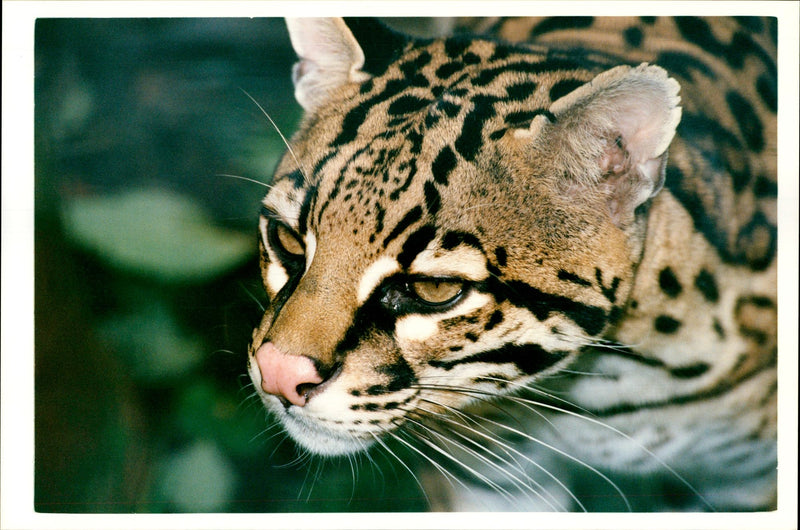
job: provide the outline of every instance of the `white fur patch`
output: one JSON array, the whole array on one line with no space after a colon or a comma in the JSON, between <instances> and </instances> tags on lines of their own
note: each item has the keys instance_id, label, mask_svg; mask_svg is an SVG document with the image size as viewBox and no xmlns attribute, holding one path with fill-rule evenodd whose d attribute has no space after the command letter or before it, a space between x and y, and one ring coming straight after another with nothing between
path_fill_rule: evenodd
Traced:
<instances>
[{"instance_id":1,"label":"white fur patch","mask_svg":"<svg viewBox=\"0 0 800 530\"><path fill-rule=\"evenodd\" d=\"M386 257L382 257L370 265L364 273L359 284L357 295L357 300L359 304L364 303L375 288L381 281L389 275L400 270L399 264L396 260Z\"/></svg>"},{"instance_id":2,"label":"white fur patch","mask_svg":"<svg viewBox=\"0 0 800 530\"><path fill-rule=\"evenodd\" d=\"M423 341L434 335L438 330L438 318L428 315L425 316L412 314L399 318L396 324L395 333L398 339L402 341Z\"/></svg>"},{"instance_id":3,"label":"white fur patch","mask_svg":"<svg viewBox=\"0 0 800 530\"><path fill-rule=\"evenodd\" d=\"M276 262L277 258L270 256L272 262L268 265L267 272L267 282L272 292L276 293L287 283L289 278L284 268Z\"/></svg>"},{"instance_id":4,"label":"white fur patch","mask_svg":"<svg viewBox=\"0 0 800 530\"><path fill-rule=\"evenodd\" d=\"M310 268L316 249L317 244L315 235L310 231L305 235L304 242L305 240L306 262L306 272Z\"/></svg>"},{"instance_id":5,"label":"white fur patch","mask_svg":"<svg viewBox=\"0 0 800 530\"><path fill-rule=\"evenodd\" d=\"M420 253L413 262L409 269L411 273L434 277L458 277L473 281L481 281L487 278L489 274L486 268L486 258L478 250L471 247L462 246L445 253L434 250L426 250Z\"/></svg>"}]
</instances>

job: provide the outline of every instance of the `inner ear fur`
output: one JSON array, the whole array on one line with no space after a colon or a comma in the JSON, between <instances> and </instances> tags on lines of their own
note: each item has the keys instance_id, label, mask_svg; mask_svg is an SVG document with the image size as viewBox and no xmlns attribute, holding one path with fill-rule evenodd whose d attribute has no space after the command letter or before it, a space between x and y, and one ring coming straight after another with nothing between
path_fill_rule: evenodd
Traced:
<instances>
[{"instance_id":1,"label":"inner ear fur","mask_svg":"<svg viewBox=\"0 0 800 530\"><path fill-rule=\"evenodd\" d=\"M295 87L295 97L305 111L310 112L315 110L328 100L332 92L346 83L366 81L371 76L362 70L365 59L363 50L342 18L287 18L286 21L292 45L300 60L294 65L293 80Z\"/></svg>"},{"instance_id":2,"label":"inner ear fur","mask_svg":"<svg viewBox=\"0 0 800 530\"><path fill-rule=\"evenodd\" d=\"M610 217L621 227L631 221L637 207L658 193L664 184L667 151L681 117L679 84L660 67L642 64L637 67L620 66L601 73L592 80L554 102L549 109L556 120L551 121L544 115L538 115L524 135L531 138L542 157L547 159L552 168L570 179L571 189L589 186L606 194Z\"/></svg>"}]
</instances>

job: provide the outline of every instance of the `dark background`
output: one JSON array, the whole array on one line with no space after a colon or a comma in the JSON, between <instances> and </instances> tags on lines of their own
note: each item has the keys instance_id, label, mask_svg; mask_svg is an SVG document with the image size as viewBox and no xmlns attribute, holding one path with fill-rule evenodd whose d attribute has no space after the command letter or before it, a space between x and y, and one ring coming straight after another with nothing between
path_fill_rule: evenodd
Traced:
<instances>
[{"instance_id":1,"label":"dark background","mask_svg":"<svg viewBox=\"0 0 800 530\"><path fill-rule=\"evenodd\" d=\"M42 512L166 512L225 511L239 512L424 510L426 506L415 480L399 465L380 456L335 460L301 459L259 404L245 371L246 348L264 300L255 258L258 203L267 188L246 179L267 183L284 143L249 95L260 104L288 137L301 117L290 85L290 70L295 58L281 19L142 19L38 19L35 31L35 510Z\"/></svg>"}]
</instances>

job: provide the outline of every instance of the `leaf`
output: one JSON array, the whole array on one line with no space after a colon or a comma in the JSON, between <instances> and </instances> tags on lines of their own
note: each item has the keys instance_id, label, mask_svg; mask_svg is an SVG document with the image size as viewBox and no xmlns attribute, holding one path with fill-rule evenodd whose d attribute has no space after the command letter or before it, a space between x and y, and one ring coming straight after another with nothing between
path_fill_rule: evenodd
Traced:
<instances>
[{"instance_id":1,"label":"leaf","mask_svg":"<svg viewBox=\"0 0 800 530\"><path fill-rule=\"evenodd\" d=\"M67 234L80 245L96 253L100 258L116 267L167 282L199 282L213 278L239 265L252 255L255 249L252 238L240 233L215 226L200 206L185 196L154 188L110 196L75 197L67 202L63 211L63 218Z\"/></svg>"},{"instance_id":2,"label":"leaf","mask_svg":"<svg viewBox=\"0 0 800 530\"><path fill-rule=\"evenodd\" d=\"M126 315L110 317L99 328L100 334L114 346L129 367L132 376L137 380L150 383L168 382L186 374L203 360L203 344L200 338L184 333L179 327L169 310L163 302L153 301L147 307Z\"/></svg>"},{"instance_id":3,"label":"leaf","mask_svg":"<svg viewBox=\"0 0 800 530\"><path fill-rule=\"evenodd\" d=\"M159 491L181 512L216 512L224 510L235 490L236 480L234 469L216 445L208 441L198 440L189 447L178 453L170 456L163 464L163 470L159 482Z\"/></svg>"}]
</instances>

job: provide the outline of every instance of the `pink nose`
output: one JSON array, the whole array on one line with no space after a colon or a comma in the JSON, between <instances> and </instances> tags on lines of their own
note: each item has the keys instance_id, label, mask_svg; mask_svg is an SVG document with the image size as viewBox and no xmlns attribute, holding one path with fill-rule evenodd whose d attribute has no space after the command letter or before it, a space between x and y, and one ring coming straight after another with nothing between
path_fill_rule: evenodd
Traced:
<instances>
[{"instance_id":1,"label":"pink nose","mask_svg":"<svg viewBox=\"0 0 800 530\"><path fill-rule=\"evenodd\" d=\"M266 342L259 347L255 355L255 359L259 368L262 378L261 388L267 393L281 397L293 404L302 407L306 404L308 392L324 380L319 374L311 359L305 356L290 355L282 352L270 342Z\"/></svg>"}]
</instances>

